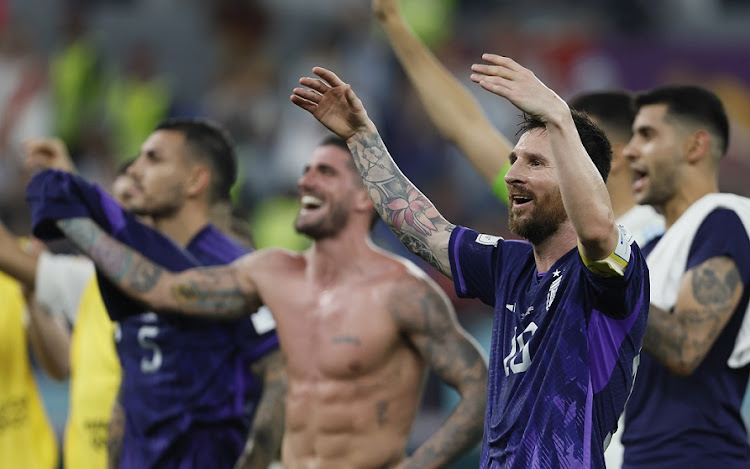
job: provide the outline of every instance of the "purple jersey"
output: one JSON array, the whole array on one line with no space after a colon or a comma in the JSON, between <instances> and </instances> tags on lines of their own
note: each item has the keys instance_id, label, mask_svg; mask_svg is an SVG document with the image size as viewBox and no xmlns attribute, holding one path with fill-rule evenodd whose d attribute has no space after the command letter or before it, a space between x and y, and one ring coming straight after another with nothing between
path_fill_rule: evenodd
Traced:
<instances>
[{"instance_id":1,"label":"purple jersey","mask_svg":"<svg viewBox=\"0 0 750 469\"><path fill-rule=\"evenodd\" d=\"M707 216L696 233L689 251L687 265L674 267L686 271L713 257L727 256L733 259L739 271L744 287L741 300L705 358L690 376L676 376L648 353L643 352L633 393L626 410L626 422L622 441L625 448L623 468L658 468L662 469L715 468L737 469L750 467L750 449L747 432L741 417L740 409L750 373L750 364L738 369L729 368L727 361L732 351L747 307L750 294L750 241L739 217L732 210L718 209ZM644 252L650 253L659 239L644 247Z\"/></svg>"},{"instance_id":2,"label":"purple jersey","mask_svg":"<svg viewBox=\"0 0 750 469\"><path fill-rule=\"evenodd\" d=\"M113 320L119 321L115 339L123 371L121 399L127 418L121 464L122 468L179 468L202 467L205 456L214 458L213 467L231 467L238 458L248 433L250 421L261 393L261 383L249 370L253 362L279 346L275 331L257 331L250 318L222 321L212 321L175 315L158 315L148 312L124 295L104 278L99 278L102 297ZM140 251L148 258L176 271L198 266L227 264L246 253L243 248L209 224L195 236L184 250L156 231L140 223L120 208L110 196L79 178L58 172L42 172L30 183L27 194L32 210L35 234L45 239L57 235L53 220L75 216L89 216L116 238Z\"/></svg>"},{"instance_id":3,"label":"purple jersey","mask_svg":"<svg viewBox=\"0 0 750 469\"><path fill-rule=\"evenodd\" d=\"M576 249L569 251L546 273L537 272L531 245L527 242L506 240L458 227L451 233L449 255L456 292L462 297L476 297L494 308L488 383L488 396L480 468L485 469L514 468L604 468L604 443L614 431L632 386L634 371L646 326L649 292L646 264L636 244L632 243L630 261L623 277L601 278L585 267Z\"/></svg>"}]
</instances>

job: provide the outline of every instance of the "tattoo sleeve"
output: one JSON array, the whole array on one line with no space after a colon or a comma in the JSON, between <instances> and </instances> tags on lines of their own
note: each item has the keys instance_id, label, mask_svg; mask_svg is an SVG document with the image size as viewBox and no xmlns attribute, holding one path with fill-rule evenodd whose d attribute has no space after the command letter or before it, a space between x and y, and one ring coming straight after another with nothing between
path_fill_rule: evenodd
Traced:
<instances>
[{"instance_id":1,"label":"tattoo sleeve","mask_svg":"<svg viewBox=\"0 0 750 469\"><path fill-rule=\"evenodd\" d=\"M739 272L733 260L727 257L716 257L707 260L686 272L683 277L678 300L673 311L666 311L653 305L649 309L648 325L643 342L643 348L675 373L681 375L689 375L699 366L731 317L744 291Z\"/></svg>"},{"instance_id":2,"label":"tattoo sleeve","mask_svg":"<svg viewBox=\"0 0 750 469\"><path fill-rule=\"evenodd\" d=\"M287 381L283 358L281 352L277 350L265 357L260 363L256 372L263 374L263 393L253 420L251 431L242 454L236 464L235 469L267 468L279 454L284 427L285 398Z\"/></svg>"},{"instance_id":3,"label":"tattoo sleeve","mask_svg":"<svg viewBox=\"0 0 750 469\"><path fill-rule=\"evenodd\" d=\"M120 390L118 394L115 400L112 411L109 426L109 431L107 445L107 449L108 453L107 458L108 469L118 469L122 453L122 447L125 430L126 420L123 407L121 403Z\"/></svg>"},{"instance_id":4,"label":"tattoo sleeve","mask_svg":"<svg viewBox=\"0 0 750 469\"><path fill-rule=\"evenodd\" d=\"M167 311L198 315L235 317L245 314L249 306L237 280L236 268L232 265L215 267L195 268L178 274L174 274L155 264L139 253L111 237L89 218L73 218L58 221L59 228L81 251L92 259L98 270L128 295L147 304L151 308L158 311Z\"/></svg>"},{"instance_id":5,"label":"tattoo sleeve","mask_svg":"<svg viewBox=\"0 0 750 469\"><path fill-rule=\"evenodd\" d=\"M448 254L448 247L451 231L456 227L445 220L430 201L402 173L389 154L378 133L356 134L348 143L355 163L378 213L405 246L411 251L424 259L445 275L451 276Z\"/></svg>"},{"instance_id":6,"label":"tattoo sleeve","mask_svg":"<svg viewBox=\"0 0 750 469\"><path fill-rule=\"evenodd\" d=\"M433 372L442 380L459 392L461 399L442 426L408 458L405 468L430 468L443 467L473 447L480 439L482 434L486 399L487 367L476 343L457 323L452 307L445 296L429 281L421 279L416 286L411 282L401 282L391 296L390 307L393 316L404 332L423 356Z\"/></svg>"}]
</instances>

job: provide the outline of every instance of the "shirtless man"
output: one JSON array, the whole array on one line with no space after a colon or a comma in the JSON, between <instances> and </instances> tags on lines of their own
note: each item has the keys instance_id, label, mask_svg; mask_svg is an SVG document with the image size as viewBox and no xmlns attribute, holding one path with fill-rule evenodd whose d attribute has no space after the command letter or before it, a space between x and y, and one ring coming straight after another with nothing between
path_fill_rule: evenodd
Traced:
<instances>
[{"instance_id":1,"label":"shirtless man","mask_svg":"<svg viewBox=\"0 0 750 469\"><path fill-rule=\"evenodd\" d=\"M154 310L217 317L236 317L265 303L273 313L281 346L287 363L288 387L282 457L285 468L441 468L477 443L482 433L487 368L477 346L459 326L446 296L426 274L407 261L375 247L368 236L377 215L343 140L328 139L315 150L298 183L301 206L295 228L313 239L313 246L301 254L278 249L257 250L229 266L193 269L175 275L109 237L89 218L73 218L57 221L63 233L96 263L98 268L119 287ZM443 425L407 458L405 452L428 366L462 397Z\"/></svg>"}]
</instances>

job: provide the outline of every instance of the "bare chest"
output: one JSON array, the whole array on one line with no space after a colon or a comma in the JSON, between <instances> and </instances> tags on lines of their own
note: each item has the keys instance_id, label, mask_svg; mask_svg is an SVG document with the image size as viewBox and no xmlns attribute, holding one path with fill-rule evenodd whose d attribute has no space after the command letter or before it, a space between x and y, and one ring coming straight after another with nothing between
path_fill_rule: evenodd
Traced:
<instances>
[{"instance_id":1,"label":"bare chest","mask_svg":"<svg viewBox=\"0 0 750 469\"><path fill-rule=\"evenodd\" d=\"M343 285L328 289L314 289L302 282L297 283L284 294L267 300L267 304L273 313L277 324L277 330L290 373L300 377L330 379L345 379L370 374L383 367L392 356L395 348L404 346L398 330L381 298L377 298L377 289L362 285Z\"/></svg>"}]
</instances>

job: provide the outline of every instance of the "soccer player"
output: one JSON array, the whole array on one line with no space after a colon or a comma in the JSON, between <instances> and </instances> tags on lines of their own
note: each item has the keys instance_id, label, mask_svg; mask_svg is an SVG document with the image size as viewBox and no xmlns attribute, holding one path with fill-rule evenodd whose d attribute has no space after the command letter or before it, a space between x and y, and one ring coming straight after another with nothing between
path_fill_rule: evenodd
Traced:
<instances>
[{"instance_id":1,"label":"soccer player","mask_svg":"<svg viewBox=\"0 0 750 469\"><path fill-rule=\"evenodd\" d=\"M750 374L750 315L747 311L750 292L750 199L718 192L718 174L720 162L728 147L729 125L721 100L711 92L700 87L675 85L658 88L636 96L637 113L633 125L633 136L624 151L636 174L633 189L638 203L653 205L665 215L667 230L664 235L644 248L651 274L651 304L637 380L625 414L625 429L622 439L625 448L623 468L750 468L750 446L740 410Z\"/></svg>"},{"instance_id":2,"label":"soccer player","mask_svg":"<svg viewBox=\"0 0 750 469\"><path fill-rule=\"evenodd\" d=\"M250 445L257 454L271 459L280 440L280 427L276 420L283 407L283 375L272 320L269 327L246 318L231 321L217 322L187 318L159 317L123 296L110 285L100 281L101 294L110 316L118 322L115 337L119 357L124 371L119 404L115 406L110 429L110 465L124 467L232 467L240 456L252 421L256 440ZM227 263L246 253L245 249L210 224L213 203L227 199L236 171L233 148L224 131L209 122L177 119L163 122L143 144L141 153L127 172L135 180L127 202L133 213L150 217L155 229L143 225L98 188L73 175L49 171L40 174L52 181L46 186L30 186L28 195L49 201L42 209L62 213L84 213L99 221L118 237L143 248L176 269Z\"/></svg>"},{"instance_id":3,"label":"soccer player","mask_svg":"<svg viewBox=\"0 0 750 469\"><path fill-rule=\"evenodd\" d=\"M511 167L505 178L512 202L509 217L510 229L529 242L504 240L450 224L396 167L363 106L349 85L330 71L317 67L312 70L319 78L302 78L290 99L348 142L362 178L379 213L406 246L452 279L460 296L477 297L495 308L481 468L576 467L604 467L603 450L624 406L634 378L634 366L647 319L648 277L644 259L625 229L616 227L604 181L611 161L611 148L604 134L581 113L571 113L566 103L527 70L509 58L484 54L485 64L473 64L472 81L509 100L527 115L520 139L509 156Z\"/></svg>"},{"instance_id":4,"label":"soccer player","mask_svg":"<svg viewBox=\"0 0 750 469\"><path fill-rule=\"evenodd\" d=\"M368 237L377 215L353 164L347 146L339 139L326 140L313 153L298 184L301 205L295 228L313 239L313 245L303 254L270 248L246 255L227 267L193 269L174 275L109 237L93 220L39 211L48 201L31 198L37 229L53 222L119 287L154 310L206 315L216 318L235 317L265 303L273 313L287 366L288 387L282 457L284 467L367 468L441 468L473 446L481 437L487 368L478 348L458 324L449 300L428 276L412 264L374 246ZM442 426L408 457L404 454L418 406L427 367L460 393L461 399ZM45 188L51 183L38 177L30 183Z\"/></svg>"}]
</instances>

